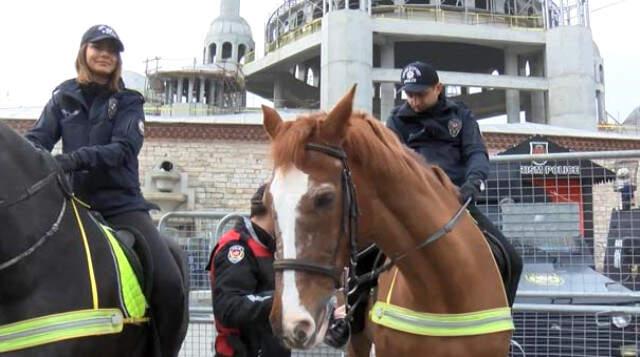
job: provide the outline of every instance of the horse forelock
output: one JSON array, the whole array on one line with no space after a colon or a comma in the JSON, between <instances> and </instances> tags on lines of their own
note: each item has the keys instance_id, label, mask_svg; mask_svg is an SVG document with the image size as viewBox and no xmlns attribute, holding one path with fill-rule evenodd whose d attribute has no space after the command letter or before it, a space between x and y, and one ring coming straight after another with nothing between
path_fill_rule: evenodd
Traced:
<instances>
[{"instance_id":1,"label":"horse forelock","mask_svg":"<svg viewBox=\"0 0 640 357\"><path fill-rule=\"evenodd\" d=\"M282 123L277 136L273 141L271 147L271 154L275 168L276 167L300 166L304 160L305 154L305 144L310 141L313 136L319 132L319 128L326 115L323 111L299 116L293 121L286 121Z\"/></svg>"}]
</instances>

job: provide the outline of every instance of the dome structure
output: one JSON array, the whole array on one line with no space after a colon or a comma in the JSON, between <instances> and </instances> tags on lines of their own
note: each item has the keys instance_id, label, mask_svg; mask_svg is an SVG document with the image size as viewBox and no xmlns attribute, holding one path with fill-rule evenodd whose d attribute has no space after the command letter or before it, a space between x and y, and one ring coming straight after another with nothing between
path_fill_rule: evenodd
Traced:
<instances>
[{"instance_id":1,"label":"dome structure","mask_svg":"<svg viewBox=\"0 0 640 357\"><path fill-rule=\"evenodd\" d=\"M213 20L210 26L208 34L205 38L204 59L204 64L208 64L224 62L241 63L247 54L253 51L255 47L250 26L245 19L240 16L239 11L239 1L235 0L220 0L220 16Z\"/></svg>"}]
</instances>

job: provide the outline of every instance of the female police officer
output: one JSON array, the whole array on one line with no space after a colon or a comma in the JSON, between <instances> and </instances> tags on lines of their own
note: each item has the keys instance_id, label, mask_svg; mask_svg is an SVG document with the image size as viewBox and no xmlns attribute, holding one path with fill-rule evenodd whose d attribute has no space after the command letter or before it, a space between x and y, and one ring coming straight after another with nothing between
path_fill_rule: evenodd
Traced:
<instances>
[{"instance_id":1,"label":"female police officer","mask_svg":"<svg viewBox=\"0 0 640 357\"><path fill-rule=\"evenodd\" d=\"M121 79L122 63L120 53L125 49L115 30L105 25L96 25L87 30L82 38L76 61L77 77L64 82L57 87L33 128L26 135L26 139L49 152L62 137L63 153L55 157L61 169L71 174L75 194L90 205L92 210L98 211L111 225L133 227L145 236L154 262L153 286L150 301L155 325L158 331L160 346L164 356L176 356L180 347L175 330L182 320L183 291L178 266L167 267L166 264L175 264L166 244L160 237L148 213L149 208L141 193L138 174L138 154L143 144L144 128L143 97L138 93L125 88Z\"/></svg>"}]
</instances>

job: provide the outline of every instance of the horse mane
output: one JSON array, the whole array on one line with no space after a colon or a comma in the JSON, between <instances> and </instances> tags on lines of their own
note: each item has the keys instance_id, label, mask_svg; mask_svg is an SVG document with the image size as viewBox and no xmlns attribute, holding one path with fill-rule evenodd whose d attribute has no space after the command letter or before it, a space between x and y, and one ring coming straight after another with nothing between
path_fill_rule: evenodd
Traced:
<instances>
[{"instance_id":1,"label":"horse mane","mask_svg":"<svg viewBox=\"0 0 640 357\"><path fill-rule=\"evenodd\" d=\"M422 178L422 181L438 181L449 191L456 192L455 187L441 168L427 163L424 158L402 144L396 135L370 114L360 111L353 112L349 121L343 146L351 162L365 165L375 171L383 173L388 172L404 174ZM275 167L292 165L301 166L305 159L305 144L311 141L324 144L320 131L321 125L328 115L324 112L318 112L298 116L297 120L283 122L278 131L277 140L273 141L271 151L272 157Z\"/></svg>"}]
</instances>

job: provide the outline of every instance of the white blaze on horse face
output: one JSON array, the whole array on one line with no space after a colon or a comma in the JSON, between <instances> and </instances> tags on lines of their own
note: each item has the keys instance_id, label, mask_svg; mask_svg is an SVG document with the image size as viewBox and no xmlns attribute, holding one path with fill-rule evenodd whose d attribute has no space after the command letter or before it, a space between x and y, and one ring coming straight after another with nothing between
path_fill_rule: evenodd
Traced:
<instances>
[{"instance_id":1,"label":"white blaze on horse face","mask_svg":"<svg viewBox=\"0 0 640 357\"><path fill-rule=\"evenodd\" d=\"M271 184L270 189L277 218L277 223L281 236L283 250L282 259L296 259L297 255L296 244L296 223L299 213L299 204L302 198L308 190L309 182L309 176L295 167L291 167L287 170L277 169ZM303 320L314 322L307 309L302 305L296 281L296 271L286 269L283 273L282 311L283 315L283 326L286 333L292 333L297 323Z\"/></svg>"}]
</instances>

